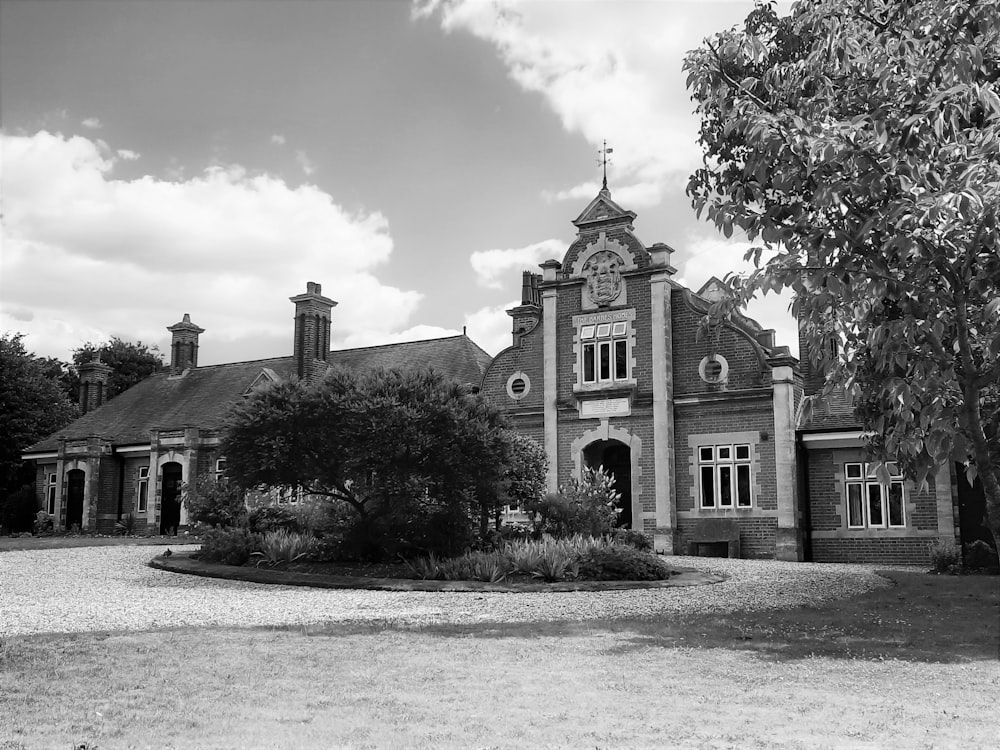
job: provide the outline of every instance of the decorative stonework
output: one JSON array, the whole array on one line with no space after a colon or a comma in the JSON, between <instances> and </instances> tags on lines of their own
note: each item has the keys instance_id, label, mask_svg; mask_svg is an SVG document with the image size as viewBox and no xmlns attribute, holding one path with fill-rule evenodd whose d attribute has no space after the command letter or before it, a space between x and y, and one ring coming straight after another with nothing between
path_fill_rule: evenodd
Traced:
<instances>
[{"instance_id":1,"label":"decorative stonework","mask_svg":"<svg viewBox=\"0 0 1000 750\"><path fill-rule=\"evenodd\" d=\"M583 267L583 274L586 280L586 288L591 301L600 306L608 305L620 296L622 289L621 271L623 264L621 257L613 252L605 250L592 255Z\"/></svg>"}]
</instances>

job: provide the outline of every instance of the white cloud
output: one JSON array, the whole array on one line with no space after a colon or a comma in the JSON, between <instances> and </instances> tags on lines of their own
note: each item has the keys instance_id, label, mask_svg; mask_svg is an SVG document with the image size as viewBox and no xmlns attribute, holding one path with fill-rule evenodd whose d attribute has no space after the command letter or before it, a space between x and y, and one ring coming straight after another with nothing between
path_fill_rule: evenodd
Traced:
<instances>
[{"instance_id":1,"label":"white cloud","mask_svg":"<svg viewBox=\"0 0 1000 750\"><path fill-rule=\"evenodd\" d=\"M466 316L467 335L477 344L490 354L494 356L512 344L512 319L505 311L520 304L519 300L502 305L484 307Z\"/></svg>"},{"instance_id":2,"label":"white cloud","mask_svg":"<svg viewBox=\"0 0 1000 750\"><path fill-rule=\"evenodd\" d=\"M292 343L290 296L303 292L307 281L322 282L326 294L341 303L334 311L334 339L342 338L361 328L385 336L406 327L421 298L419 293L380 284L373 271L390 257L393 245L387 220L379 213L348 212L315 186L292 187L270 175L251 175L240 166L211 167L196 177L166 181L150 176L125 181L113 178L115 155L87 138L40 132L31 136L2 136L4 214L0 228L3 243L0 330L24 331L27 346L41 354L68 358L71 348L114 334L163 346L169 339L165 329L187 312L203 328L201 355L204 363L290 354ZM216 357L213 340L227 355ZM288 342L275 351L273 342Z\"/></svg>"},{"instance_id":3,"label":"white cloud","mask_svg":"<svg viewBox=\"0 0 1000 750\"><path fill-rule=\"evenodd\" d=\"M316 169L315 164L309 159L304 150L299 149L295 151L295 159L306 175L310 176L315 173Z\"/></svg>"},{"instance_id":4,"label":"white cloud","mask_svg":"<svg viewBox=\"0 0 1000 750\"><path fill-rule=\"evenodd\" d=\"M636 206L648 206L660 201L664 187L686 177L698 163L698 150L692 147L697 125L677 62L684 52L698 43L689 19L690 7L665 3L630 3L626 13L618 2L574 3L570 12L562 3L539 3L505 0L485 3L474 0L417 0L414 16L437 19L446 32L465 31L493 45L512 79L524 89L542 95L568 132L582 135L595 149L595 157L605 138L614 150L608 178L614 193ZM549 198L573 200L593 195L592 183L551 190Z\"/></svg>"},{"instance_id":5,"label":"white cloud","mask_svg":"<svg viewBox=\"0 0 1000 750\"><path fill-rule=\"evenodd\" d=\"M116 152L118 157L127 161L132 161L140 159L140 154L134 151L127 149L120 149Z\"/></svg>"},{"instance_id":6,"label":"white cloud","mask_svg":"<svg viewBox=\"0 0 1000 750\"><path fill-rule=\"evenodd\" d=\"M286 141L285 136L278 134L274 134L270 136L270 140L271 144L278 145L285 145Z\"/></svg>"},{"instance_id":7,"label":"white cloud","mask_svg":"<svg viewBox=\"0 0 1000 750\"><path fill-rule=\"evenodd\" d=\"M92 129L100 129L104 126L99 119L95 117L91 117L83 120L81 123L82 126Z\"/></svg>"},{"instance_id":8,"label":"white cloud","mask_svg":"<svg viewBox=\"0 0 1000 750\"><path fill-rule=\"evenodd\" d=\"M537 265L544 260L552 258L561 259L570 243L555 239L550 239L519 248L505 249L492 249L473 252L469 260L476 274L477 281L480 285L490 288L499 289L520 284L520 277L515 275L517 271L528 270L537 272Z\"/></svg>"}]
</instances>

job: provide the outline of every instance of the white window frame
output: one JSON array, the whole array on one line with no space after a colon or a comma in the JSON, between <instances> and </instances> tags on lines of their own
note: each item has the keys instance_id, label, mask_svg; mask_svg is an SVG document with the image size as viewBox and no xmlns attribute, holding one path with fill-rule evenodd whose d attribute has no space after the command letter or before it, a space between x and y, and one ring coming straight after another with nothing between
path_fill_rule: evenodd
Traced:
<instances>
[{"instance_id":1,"label":"white window frame","mask_svg":"<svg viewBox=\"0 0 1000 750\"><path fill-rule=\"evenodd\" d=\"M55 516L58 483L56 472L46 474L46 512L50 515Z\"/></svg>"},{"instance_id":2,"label":"white window frame","mask_svg":"<svg viewBox=\"0 0 1000 750\"><path fill-rule=\"evenodd\" d=\"M223 457L215 460L215 478L219 480L226 478L227 464L227 459Z\"/></svg>"},{"instance_id":3,"label":"white window frame","mask_svg":"<svg viewBox=\"0 0 1000 750\"><path fill-rule=\"evenodd\" d=\"M579 337L581 343L580 359L581 384L590 385L630 381L631 360L629 349L629 326L627 321L615 321L609 323L587 324L580 326ZM607 365L606 372L602 366L605 361ZM588 351L590 355L590 362L588 366ZM623 371L619 369L619 364L623 365Z\"/></svg>"},{"instance_id":4,"label":"white window frame","mask_svg":"<svg viewBox=\"0 0 1000 750\"><path fill-rule=\"evenodd\" d=\"M847 528L854 530L871 529L898 529L907 528L905 480L896 463L892 462L884 464L889 473L889 481L881 482L876 475L876 463L848 462L844 464L844 485L845 519ZM898 498L898 522L893 524L891 498L895 491Z\"/></svg>"},{"instance_id":5,"label":"white window frame","mask_svg":"<svg viewBox=\"0 0 1000 750\"><path fill-rule=\"evenodd\" d=\"M138 468L135 500L137 513L143 513L148 512L149 466L142 466Z\"/></svg>"},{"instance_id":6,"label":"white window frame","mask_svg":"<svg viewBox=\"0 0 1000 750\"><path fill-rule=\"evenodd\" d=\"M753 508L753 458L752 445L745 443L731 444L703 445L697 446L698 480L698 509L702 511L723 510L745 510ZM711 497L706 497L705 477L711 477ZM745 489L745 494L740 493L741 486ZM728 493L723 492L728 487Z\"/></svg>"}]
</instances>

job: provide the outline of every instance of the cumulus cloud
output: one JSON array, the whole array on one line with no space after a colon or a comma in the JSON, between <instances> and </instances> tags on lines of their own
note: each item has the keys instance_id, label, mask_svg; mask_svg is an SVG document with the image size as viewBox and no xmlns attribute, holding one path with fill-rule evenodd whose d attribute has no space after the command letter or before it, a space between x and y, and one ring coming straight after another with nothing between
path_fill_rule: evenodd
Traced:
<instances>
[{"instance_id":1,"label":"cumulus cloud","mask_svg":"<svg viewBox=\"0 0 1000 750\"><path fill-rule=\"evenodd\" d=\"M83 120L81 123L82 126L92 129L100 129L104 126L99 119L95 117L91 117Z\"/></svg>"},{"instance_id":2,"label":"cumulus cloud","mask_svg":"<svg viewBox=\"0 0 1000 750\"><path fill-rule=\"evenodd\" d=\"M555 239L549 239L519 248L503 249L492 249L473 252L469 259L479 284L488 288L499 289L520 284L520 277L515 275L517 271L530 270L537 272L537 265L547 259L554 258L561 259L570 243Z\"/></svg>"},{"instance_id":3,"label":"cumulus cloud","mask_svg":"<svg viewBox=\"0 0 1000 750\"><path fill-rule=\"evenodd\" d=\"M136 160L140 158L140 154L134 151L127 149L119 149L116 153L118 157L124 160L128 161L132 161Z\"/></svg>"},{"instance_id":4,"label":"cumulus cloud","mask_svg":"<svg viewBox=\"0 0 1000 750\"><path fill-rule=\"evenodd\" d=\"M270 138L271 144L280 146L285 145L286 141L285 135L277 134L272 134Z\"/></svg>"},{"instance_id":5,"label":"cumulus cloud","mask_svg":"<svg viewBox=\"0 0 1000 750\"><path fill-rule=\"evenodd\" d=\"M416 292L381 284L373 272L392 254L393 244L386 218L378 212L347 211L314 185L291 187L277 177L250 173L236 165L210 167L193 178L168 181L149 176L128 180L114 178L115 152L83 137L42 132L29 136L2 136L4 211L1 228L3 243L1 330L24 331L27 345L39 353L67 358L71 348L112 335L163 344L169 340L165 328L189 312L196 323L206 328L201 353L205 364L235 358L247 359L291 353L292 307L287 297L303 292L307 281L322 282L324 293L341 303L334 311L334 339L352 337L362 328L370 342L406 327L422 296ZM227 355L216 358L212 341L222 343Z\"/></svg>"},{"instance_id":6,"label":"cumulus cloud","mask_svg":"<svg viewBox=\"0 0 1000 750\"><path fill-rule=\"evenodd\" d=\"M520 300L515 300L503 305L484 307L466 316L466 325L468 336L487 352L494 356L512 344L512 320L505 311L520 304Z\"/></svg>"},{"instance_id":7,"label":"cumulus cloud","mask_svg":"<svg viewBox=\"0 0 1000 750\"><path fill-rule=\"evenodd\" d=\"M619 3L593 2L575 4L569 13L561 3L535 3L501 0L489 4L470 0L418 0L413 8L416 18L436 19L446 32L463 31L493 45L513 80L525 90L541 94L569 133L580 134L595 147L595 155L606 137L614 151L608 177L616 194L635 207L655 205L661 199L664 187L690 173L697 162L697 150L676 147L678 143L691 143L697 128L690 107L676 107L675 102L688 102L682 77L676 70L676 59L696 41L685 15L689 11L666 3L634 3L623 13ZM555 188L546 194L552 200L575 200L593 195L593 184Z\"/></svg>"}]
</instances>

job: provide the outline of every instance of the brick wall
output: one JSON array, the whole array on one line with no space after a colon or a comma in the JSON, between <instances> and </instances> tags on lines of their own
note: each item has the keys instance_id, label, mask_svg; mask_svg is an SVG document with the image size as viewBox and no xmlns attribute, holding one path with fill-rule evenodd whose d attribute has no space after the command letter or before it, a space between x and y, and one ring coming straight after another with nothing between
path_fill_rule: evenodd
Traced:
<instances>
[{"instance_id":1,"label":"brick wall","mask_svg":"<svg viewBox=\"0 0 1000 750\"><path fill-rule=\"evenodd\" d=\"M697 334L699 322L704 315L688 303L683 293L674 293L671 298L675 345L673 351L674 393L676 397L753 388L770 387L770 371L761 358L760 350L751 341L748 336L728 325L719 326L716 337L705 333L699 341ZM713 348L727 360L729 368L728 381L724 386L704 382L699 375L699 364L704 357L712 353Z\"/></svg>"},{"instance_id":2,"label":"brick wall","mask_svg":"<svg viewBox=\"0 0 1000 750\"><path fill-rule=\"evenodd\" d=\"M930 545L939 538L934 480L930 480L927 488L919 491L910 481L904 485L904 502L905 528L848 529L844 464L865 461L865 453L859 448L809 450L809 472L807 481L810 540L813 560L819 562L867 562L893 564L928 564Z\"/></svg>"}]
</instances>

